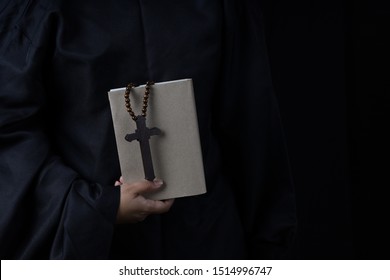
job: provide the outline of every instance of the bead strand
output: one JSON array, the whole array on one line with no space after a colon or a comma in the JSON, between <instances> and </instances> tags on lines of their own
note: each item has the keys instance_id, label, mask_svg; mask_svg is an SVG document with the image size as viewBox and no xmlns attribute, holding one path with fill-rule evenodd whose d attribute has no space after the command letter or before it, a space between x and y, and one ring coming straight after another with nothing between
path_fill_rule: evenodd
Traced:
<instances>
[{"instance_id":1,"label":"bead strand","mask_svg":"<svg viewBox=\"0 0 390 280\"><path fill-rule=\"evenodd\" d=\"M134 121L136 121L137 117L132 109L130 101L130 96L131 90L136 86L132 83L129 83L125 91L125 103L126 109L129 114ZM155 82L149 81L146 84L143 99L142 112L141 116L146 117L147 110L149 97L152 84L153 86Z\"/></svg>"},{"instance_id":2,"label":"bead strand","mask_svg":"<svg viewBox=\"0 0 390 280\"><path fill-rule=\"evenodd\" d=\"M125 103L126 109L129 114L134 121L137 119L134 112L133 112L130 101L130 95L131 89L135 87L136 86L132 83L129 83L127 87L126 86L125 97Z\"/></svg>"}]
</instances>

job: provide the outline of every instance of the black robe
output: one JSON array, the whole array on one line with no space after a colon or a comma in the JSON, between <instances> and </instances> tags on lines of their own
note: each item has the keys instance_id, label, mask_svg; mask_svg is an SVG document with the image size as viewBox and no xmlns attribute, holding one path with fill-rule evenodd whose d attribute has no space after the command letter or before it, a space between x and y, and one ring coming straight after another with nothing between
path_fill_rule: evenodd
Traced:
<instances>
[{"instance_id":1,"label":"black robe","mask_svg":"<svg viewBox=\"0 0 390 280\"><path fill-rule=\"evenodd\" d=\"M5 0L0 5L0 257L8 259L133 259L212 259L281 258L291 242L295 229L295 203L286 151L276 100L272 90L264 41L257 4L239 0L212 1L208 0L126 0L107 1L87 0ZM149 216L143 223L115 226L115 220L120 193L113 183L121 176L107 94L108 89L122 87L131 82L142 84L149 80L158 82L192 77L194 84L208 194L177 199L168 214Z\"/></svg>"}]
</instances>

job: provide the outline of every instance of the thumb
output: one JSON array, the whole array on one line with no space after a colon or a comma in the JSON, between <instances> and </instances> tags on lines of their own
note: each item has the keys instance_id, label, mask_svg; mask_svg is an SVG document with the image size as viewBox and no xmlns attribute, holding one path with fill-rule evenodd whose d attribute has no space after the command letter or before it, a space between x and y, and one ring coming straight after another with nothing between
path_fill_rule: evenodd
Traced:
<instances>
[{"instance_id":1,"label":"thumb","mask_svg":"<svg viewBox=\"0 0 390 280\"><path fill-rule=\"evenodd\" d=\"M152 182L153 181L146 181L148 180L141 181L134 183L132 187L132 191L136 194L141 194L155 191L161 187L163 186L163 181L160 179L156 179Z\"/></svg>"}]
</instances>

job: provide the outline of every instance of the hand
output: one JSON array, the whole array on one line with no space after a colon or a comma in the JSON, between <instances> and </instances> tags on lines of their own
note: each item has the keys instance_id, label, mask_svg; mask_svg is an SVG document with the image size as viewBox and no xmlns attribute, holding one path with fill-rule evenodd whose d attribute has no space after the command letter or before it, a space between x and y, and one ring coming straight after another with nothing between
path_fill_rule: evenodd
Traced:
<instances>
[{"instance_id":1,"label":"hand","mask_svg":"<svg viewBox=\"0 0 390 280\"><path fill-rule=\"evenodd\" d=\"M120 203L117 215L117 223L133 223L143 221L148 215L153 214L159 214L164 213L168 211L172 205L174 201L173 199L162 201L148 199L143 196L143 194L150 192L156 191L163 185L163 181L156 179L152 182L145 180L132 183L131 184L123 182L122 176L120 180L115 182L115 186L119 186L121 189Z\"/></svg>"}]
</instances>

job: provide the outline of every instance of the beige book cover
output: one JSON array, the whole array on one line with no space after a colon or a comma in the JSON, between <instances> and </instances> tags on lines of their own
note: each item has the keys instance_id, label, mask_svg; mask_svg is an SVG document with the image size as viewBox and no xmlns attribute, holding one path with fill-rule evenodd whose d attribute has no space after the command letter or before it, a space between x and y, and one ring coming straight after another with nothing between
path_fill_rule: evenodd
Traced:
<instances>
[{"instance_id":1,"label":"beige book cover","mask_svg":"<svg viewBox=\"0 0 390 280\"><path fill-rule=\"evenodd\" d=\"M148 195L149 198L159 200L204 194L206 190L201 148L192 80L187 79L158 83L152 85L147 109L146 124L148 128L158 127L162 133L150 137L149 142L155 176L164 180L165 186L158 192ZM137 127L135 122L131 118L125 107L125 88L111 89L108 94L113 121L122 176L126 182L134 182L145 178L139 141L125 141L125 135L134 133ZM136 115L141 115L143 97L145 90L145 84L132 89L130 95L131 107Z\"/></svg>"}]
</instances>

